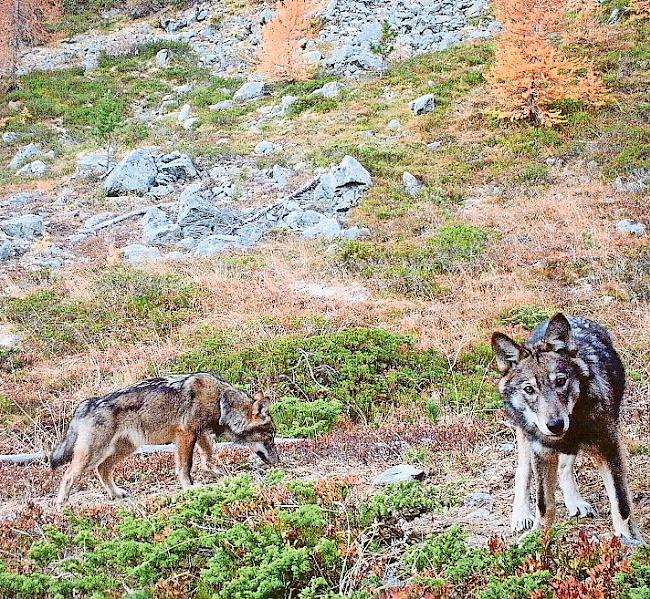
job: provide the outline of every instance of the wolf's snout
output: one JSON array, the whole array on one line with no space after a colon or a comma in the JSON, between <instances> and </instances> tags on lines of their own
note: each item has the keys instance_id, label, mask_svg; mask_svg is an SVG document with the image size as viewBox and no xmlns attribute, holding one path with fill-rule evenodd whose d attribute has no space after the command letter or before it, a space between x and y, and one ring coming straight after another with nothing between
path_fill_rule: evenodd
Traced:
<instances>
[{"instance_id":1,"label":"wolf's snout","mask_svg":"<svg viewBox=\"0 0 650 599\"><path fill-rule=\"evenodd\" d=\"M553 435L560 436L566 431L565 427L565 423L564 419L556 419L550 420L546 423L548 429Z\"/></svg>"}]
</instances>

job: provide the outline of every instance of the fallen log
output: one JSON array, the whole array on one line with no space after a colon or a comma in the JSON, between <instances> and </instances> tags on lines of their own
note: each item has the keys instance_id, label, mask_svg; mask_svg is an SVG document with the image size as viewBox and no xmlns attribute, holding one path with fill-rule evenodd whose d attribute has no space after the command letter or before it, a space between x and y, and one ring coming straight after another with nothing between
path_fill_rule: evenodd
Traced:
<instances>
[{"instance_id":1,"label":"fallen log","mask_svg":"<svg viewBox=\"0 0 650 599\"><path fill-rule=\"evenodd\" d=\"M12 454L0 455L0 463L5 463L17 465L26 465L38 462L47 463L47 457L45 452L36 452L38 453ZM176 448L175 444L167 444L163 445L143 445L134 453L147 455L158 453L171 453L175 452ZM222 450L245 447L244 445L232 442L221 442L215 444L217 451ZM299 438L275 438L276 445L291 445L299 443L306 440Z\"/></svg>"}]
</instances>

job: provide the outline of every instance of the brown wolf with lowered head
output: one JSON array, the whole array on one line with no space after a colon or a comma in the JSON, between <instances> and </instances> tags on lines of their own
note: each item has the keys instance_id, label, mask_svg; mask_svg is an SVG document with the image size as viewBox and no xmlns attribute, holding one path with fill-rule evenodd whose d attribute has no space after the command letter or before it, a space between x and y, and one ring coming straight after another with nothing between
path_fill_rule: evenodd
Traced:
<instances>
[{"instance_id":1,"label":"brown wolf with lowered head","mask_svg":"<svg viewBox=\"0 0 650 599\"><path fill-rule=\"evenodd\" d=\"M634 543L644 543L633 518L630 493L628 488L624 450L619 431L619 412L625 386L625 370L607 330L597 323L587 319L556 314L553 318L539 325L523 346L499 332L491 337L498 367L503 375L498 385L509 416L516 428L519 459L515 477L515 495L512 520L513 532L552 526L555 515L555 488L558 479L569 514L580 517L595 515L594 509L582 497L577 487L573 470L577 452L585 449L596 457L609 499L615 533ZM536 514L534 519L529 505L531 472L536 476Z\"/></svg>"},{"instance_id":2,"label":"brown wolf with lowered head","mask_svg":"<svg viewBox=\"0 0 650 599\"><path fill-rule=\"evenodd\" d=\"M261 392L252 397L234 387L218 375L205 373L153 378L100 397L89 398L77 406L64 438L48 458L53 469L71 461L63 477L56 500L60 506L66 501L73 486L85 470L94 468L103 486L112 498L124 498L127 491L116 486L113 479L113 470L117 464L144 444L163 444L172 442L176 444L176 471L183 489L191 487L193 483L191 476L194 449L197 444L206 466L212 469L213 447L212 434L221 434L232 441L247 445L267 464L277 464L279 459L274 440L275 428L269 412L271 402Z\"/></svg>"}]
</instances>

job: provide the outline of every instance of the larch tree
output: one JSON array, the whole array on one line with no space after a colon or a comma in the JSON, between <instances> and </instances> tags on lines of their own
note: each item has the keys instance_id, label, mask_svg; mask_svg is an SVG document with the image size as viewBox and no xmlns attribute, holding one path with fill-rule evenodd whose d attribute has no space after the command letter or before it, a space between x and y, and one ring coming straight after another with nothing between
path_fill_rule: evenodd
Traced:
<instances>
[{"instance_id":1,"label":"larch tree","mask_svg":"<svg viewBox=\"0 0 650 599\"><path fill-rule=\"evenodd\" d=\"M608 93L601 79L594 71L591 64L585 59L568 58L559 46L560 33L568 7L568 0L493 0L496 14L504 29L498 40L495 64L489 73L488 80L494 92L496 103L496 115L513 120L525 120L539 124L551 124L561 122L563 117L556 104L561 100L572 99L590 105L603 105L608 99Z\"/></svg>"},{"instance_id":2,"label":"larch tree","mask_svg":"<svg viewBox=\"0 0 650 599\"><path fill-rule=\"evenodd\" d=\"M276 4L277 15L263 27L261 49L256 69L274 81L299 81L308 79L315 68L305 60L302 49L302 44L312 31L312 17L316 9L316 4L311 0L282 0Z\"/></svg>"},{"instance_id":3,"label":"larch tree","mask_svg":"<svg viewBox=\"0 0 650 599\"><path fill-rule=\"evenodd\" d=\"M19 52L22 47L34 45L43 42L48 38L47 23L55 20L63 14L61 0L0 0L0 30L2 34L0 38L0 79L4 80L9 87L15 84L15 75Z\"/></svg>"}]
</instances>

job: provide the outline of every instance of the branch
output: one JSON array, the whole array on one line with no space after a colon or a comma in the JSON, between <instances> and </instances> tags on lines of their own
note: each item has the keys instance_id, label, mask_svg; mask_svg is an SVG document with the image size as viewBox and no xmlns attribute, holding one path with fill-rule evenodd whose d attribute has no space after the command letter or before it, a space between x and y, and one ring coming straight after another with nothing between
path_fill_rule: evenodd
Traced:
<instances>
[{"instance_id":1,"label":"branch","mask_svg":"<svg viewBox=\"0 0 650 599\"><path fill-rule=\"evenodd\" d=\"M5 463L17 465L26 465L38 462L47 463L47 455L44 451L39 453L16 454L0 455L0 463ZM158 453L172 453L176 451L176 444L167 444L163 445L142 445L135 453L147 455ZM306 440L302 438L276 438L275 441L277 445L294 445ZM215 444L216 450L224 450L239 447L243 447L243 445L232 442L221 442Z\"/></svg>"}]
</instances>

